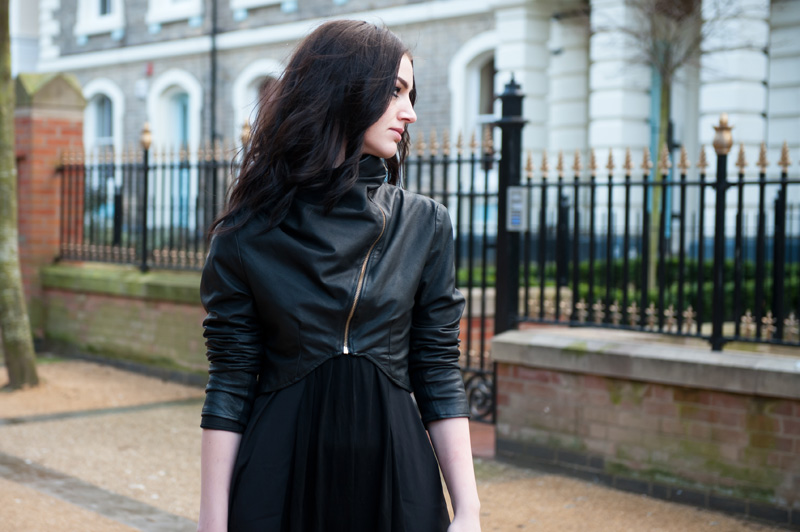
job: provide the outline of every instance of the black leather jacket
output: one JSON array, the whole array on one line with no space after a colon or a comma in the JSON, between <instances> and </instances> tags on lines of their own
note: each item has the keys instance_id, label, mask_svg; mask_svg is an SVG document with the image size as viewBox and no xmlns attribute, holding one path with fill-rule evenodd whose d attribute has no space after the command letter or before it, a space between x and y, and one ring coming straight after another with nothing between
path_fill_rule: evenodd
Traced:
<instances>
[{"instance_id":1,"label":"black leather jacket","mask_svg":"<svg viewBox=\"0 0 800 532\"><path fill-rule=\"evenodd\" d=\"M385 183L385 170L381 160L370 156L361 161L359 181L327 216L309 194L298 194L285 220L275 228L266 232L264 218L256 215L237 230L214 237L202 275L201 298L208 315L204 322L207 351L210 367L203 414L203 427L240 431L245 428L256 393L276 391L302 379L319 365L336 356L364 356L376 365L396 384L414 394L424 423L448 417L468 416L469 412L458 364L459 323L465 300L455 288L452 231L447 210L435 201Z\"/></svg>"}]
</instances>

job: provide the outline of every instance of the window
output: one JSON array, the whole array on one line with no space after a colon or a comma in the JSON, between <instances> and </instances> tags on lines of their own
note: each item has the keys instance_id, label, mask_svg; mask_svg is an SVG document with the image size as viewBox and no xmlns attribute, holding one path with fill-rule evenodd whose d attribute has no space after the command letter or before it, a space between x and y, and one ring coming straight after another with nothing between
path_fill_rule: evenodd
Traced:
<instances>
[{"instance_id":1,"label":"window","mask_svg":"<svg viewBox=\"0 0 800 532\"><path fill-rule=\"evenodd\" d=\"M149 0L145 21L149 26L158 25L164 23L186 20L197 19L203 15L203 3L199 0Z\"/></svg>"},{"instance_id":2,"label":"window","mask_svg":"<svg viewBox=\"0 0 800 532\"><path fill-rule=\"evenodd\" d=\"M98 95L95 99L95 146L100 147L108 147L113 146L113 127L112 104L110 99L104 95Z\"/></svg>"},{"instance_id":3,"label":"window","mask_svg":"<svg viewBox=\"0 0 800 532\"><path fill-rule=\"evenodd\" d=\"M283 0L230 0L230 5L231 9L235 10L240 9L248 9L272 5L281 4Z\"/></svg>"},{"instance_id":4,"label":"window","mask_svg":"<svg viewBox=\"0 0 800 532\"><path fill-rule=\"evenodd\" d=\"M256 61L247 66L234 80L232 93L233 97L233 120L231 132L234 138L238 139L245 122L253 122L260 98L269 85L277 80L282 70L281 64L276 60L264 58Z\"/></svg>"},{"instance_id":5,"label":"window","mask_svg":"<svg viewBox=\"0 0 800 532\"><path fill-rule=\"evenodd\" d=\"M124 115L125 99L122 90L113 82L106 78L98 78L87 83L82 92L87 103L84 113L84 144L86 152L112 150L116 156L120 155L123 149L122 124Z\"/></svg>"},{"instance_id":6,"label":"window","mask_svg":"<svg viewBox=\"0 0 800 532\"><path fill-rule=\"evenodd\" d=\"M120 35L123 30L125 25L123 0L78 0L78 4L77 21L74 28L74 34L80 39L85 39L87 36L108 33Z\"/></svg>"}]
</instances>

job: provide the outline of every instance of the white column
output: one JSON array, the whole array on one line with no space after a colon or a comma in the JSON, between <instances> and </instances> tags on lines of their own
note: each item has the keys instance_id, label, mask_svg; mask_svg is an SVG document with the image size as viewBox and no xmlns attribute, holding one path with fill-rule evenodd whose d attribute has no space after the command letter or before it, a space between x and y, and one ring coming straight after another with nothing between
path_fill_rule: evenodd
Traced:
<instances>
[{"instance_id":1,"label":"white column","mask_svg":"<svg viewBox=\"0 0 800 532\"><path fill-rule=\"evenodd\" d=\"M553 19L551 23L550 40L548 46L550 53L548 109L549 113L549 133L548 152L554 153L561 149L566 153L572 154L576 149L584 153L588 147L588 99L589 75L588 37L589 31L586 20L580 16L563 19Z\"/></svg>"},{"instance_id":2,"label":"white column","mask_svg":"<svg viewBox=\"0 0 800 532\"><path fill-rule=\"evenodd\" d=\"M765 139L766 129L765 117L767 101L766 87L768 59L764 51L769 46L769 4L760 0L734 0L723 3L725 12L715 11L716 2L705 2L703 7L704 31L707 35L702 44L701 69L699 137L702 144L710 147L714 136L713 125L717 124L721 113L727 113L733 129L733 138L736 145L744 144L748 160L752 163L756 160L760 143ZM733 151L728 160L733 170L737 151ZM713 159L713 149L709 149L708 155Z\"/></svg>"},{"instance_id":3,"label":"white column","mask_svg":"<svg viewBox=\"0 0 800 532\"><path fill-rule=\"evenodd\" d=\"M589 120L589 145L596 150L600 160L605 160L609 149L613 150L618 165L622 163L622 156L624 148L631 148L637 163L641 160L641 152L650 142L650 95L652 75L649 67L637 60L639 51L634 43L618 28L638 23L631 8L626 6L624 0L591 0L591 22L593 33L590 41Z\"/></svg>"},{"instance_id":4,"label":"white column","mask_svg":"<svg viewBox=\"0 0 800 532\"><path fill-rule=\"evenodd\" d=\"M770 160L773 164L779 160L781 147L784 141L788 144L792 158L796 161L800 153L800 2L773 2L770 19L771 32L770 39L768 84L767 135Z\"/></svg>"},{"instance_id":5,"label":"white column","mask_svg":"<svg viewBox=\"0 0 800 532\"><path fill-rule=\"evenodd\" d=\"M501 94L512 73L524 92L523 113L528 122L523 131L523 149L539 151L547 146L547 94L549 85L547 75L549 56L547 47L550 11L533 2L499 0L496 4L495 13L496 29L499 41L495 56L497 72L495 89L497 94Z\"/></svg>"}]
</instances>

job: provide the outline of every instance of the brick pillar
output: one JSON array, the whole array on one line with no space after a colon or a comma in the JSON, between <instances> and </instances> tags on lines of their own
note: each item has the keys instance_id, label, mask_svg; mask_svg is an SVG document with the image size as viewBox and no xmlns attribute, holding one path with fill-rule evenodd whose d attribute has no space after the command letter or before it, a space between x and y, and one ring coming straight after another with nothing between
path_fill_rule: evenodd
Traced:
<instances>
[{"instance_id":1,"label":"brick pillar","mask_svg":"<svg viewBox=\"0 0 800 532\"><path fill-rule=\"evenodd\" d=\"M34 336L42 337L44 310L39 272L42 267L52 263L59 253L61 181L58 169L61 154L68 150L82 150L84 98L79 84L73 77L61 74L20 74L16 81L15 138L18 176L18 216L20 259L24 288Z\"/></svg>"}]
</instances>

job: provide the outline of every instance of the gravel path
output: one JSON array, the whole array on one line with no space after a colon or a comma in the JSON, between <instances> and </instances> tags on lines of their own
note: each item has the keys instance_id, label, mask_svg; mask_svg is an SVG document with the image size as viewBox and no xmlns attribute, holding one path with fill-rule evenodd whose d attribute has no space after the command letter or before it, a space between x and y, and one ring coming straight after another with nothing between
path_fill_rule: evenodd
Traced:
<instances>
[{"instance_id":1,"label":"gravel path","mask_svg":"<svg viewBox=\"0 0 800 532\"><path fill-rule=\"evenodd\" d=\"M51 479L11 481L7 478L29 478L0 474L0 529L4 532L98 531L115 532L162 530L169 518L184 524L197 518L199 495L199 415L203 391L83 361L45 361L38 366L44 384L36 389L0 393L0 454L8 457L7 463L16 463L40 471L52 471ZM483 531L623 532L628 531L689 532L699 531L762 532L779 530L715 513L622 492L577 480L509 466L481 457L475 461L482 504ZM47 483L53 478L70 479L100 494L108 493L108 499L133 508L152 509L152 517L143 514L138 521L114 514L114 506L92 509L80 497L54 496ZM0 387L5 383L5 372L0 367Z\"/></svg>"}]
</instances>

